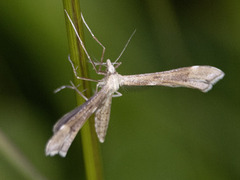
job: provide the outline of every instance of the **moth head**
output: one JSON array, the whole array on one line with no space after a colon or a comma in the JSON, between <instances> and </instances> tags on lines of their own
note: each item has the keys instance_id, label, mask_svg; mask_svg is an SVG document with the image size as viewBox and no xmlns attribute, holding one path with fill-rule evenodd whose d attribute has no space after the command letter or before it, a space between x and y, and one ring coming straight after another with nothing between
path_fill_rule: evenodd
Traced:
<instances>
[{"instance_id":1,"label":"moth head","mask_svg":"<svg viewBox=\"0 0 240 180\"><path fill-rule=\"evenodd\" d=\"M107 72L110 74L112 74L116 72L115 68L111 62L110 59L108 59L106 60L107 68Z\"/></svg>"}]
</instances>

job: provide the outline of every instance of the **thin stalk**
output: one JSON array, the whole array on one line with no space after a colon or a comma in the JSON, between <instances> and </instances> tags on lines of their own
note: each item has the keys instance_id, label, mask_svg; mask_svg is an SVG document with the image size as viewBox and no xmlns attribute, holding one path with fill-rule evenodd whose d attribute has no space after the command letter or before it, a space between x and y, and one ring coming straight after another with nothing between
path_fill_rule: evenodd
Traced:
<instances>
[{"instance_id":1,"label":"thin stalk","mask_svg":"<svg viewBox=\"0 0 240 180\"><path fill-rule=\"evenodd\" d=\"M85 166L86 176L88 180L103 180L103 172L100 149L98 140L96 136L93 116L86 123L80 131L81 132L82 142L83 154ZM80 77L89 78L88 73L87 62L88 62L85 54L68 19L65 13L65 18L67 30L68 39L70 55L72 61L76 68L78 66L77 72ZM70 16L79 34L80 38L84 41L83 34L83 28L82 24L80 7L79 0L63 0L63 6L66 10ZM87 90L83 92L86 97L90 97L92 93L91 90L90 83L87 81L78 80L74 75L74 84L80 84L79 89L80 91ZM81 105L85 100L76 93L77 101L77 105Z\"/></svg>"},{"instance_id":2,"label":"thin stalk","mask_svg":"<svg viewBox=\"0 0 240 180\"><path fill-rule=\"evenodd\" d=\"M46 179L33 165L24 155L24 154L20 152L20 151L8 137L0 130L0 152L3 156L15 169L19 171L24 178L25 179L29 179L29 180L33 179L38 180L44 180Z\"/></svg>"}]
</instances>

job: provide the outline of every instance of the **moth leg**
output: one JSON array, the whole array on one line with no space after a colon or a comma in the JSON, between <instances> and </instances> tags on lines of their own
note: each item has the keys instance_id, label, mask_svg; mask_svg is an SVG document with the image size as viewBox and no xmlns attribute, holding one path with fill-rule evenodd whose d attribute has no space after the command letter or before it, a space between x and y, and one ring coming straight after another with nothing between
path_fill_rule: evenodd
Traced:
<instances>
[{"instance_id":1,"label":"moth leg","mask_svg":"<svg viewBox=\"0 0 240 180\"><path fill-rule=\"evenodd\" d=\"M100 86L101 88L102 86L100 81L96 86L96 90L95 93L97 93ZM99 85L99 83L100 83L100 84Z\"/></svg>"},{"instance_id":2,"label":"moth leg","mask_svg":"<svg viewBox=\"0 0 240 180\"><path fill-rule=\"evenodd\" d=\"M98 71L96 71L97 73L101 72L101 69L103 62L105 51L106 47L105 49L105 45L104 47L103 45L95 36L89 27L84 18L82 14L81 13L81 17L82 19L84 24L88 30L92 37L102 48L102 53L99 66Z\"/></svg>"},{"instance_id":3,"label":"moth leg","mask_svg":"<svg viewBox=\"0 0 240 180\"><path fill-rule=\"evenodd\" d=\"M94 59L94 62L96 66L103 66L107 68L107 63L105 62L99 62L98 60ZM114 63L113 64L114 66ZM118 64L118 63L117 62L117 64Z\"/></svg>"},{"instance_id":4,"label":"moth leg","mask_svg":"<svg viewBox=\"0 0 240 180\"><path fill-rule=\"evenodd\" d=\"M99 62L96 58L94 58L94 62L96 66L103 66L107 67L106 62L101 62L103 63ZM89 62L91 63L90 60Z\"/></svg>"},{"instance_id":5,"label":"moth leg","mask_svg":"<svg viewBox=\"0 0 240 180\"><path fill-rule=\"evenodd\" d=\"M116 91L115 94L112 95L112 97L121 97L122 95L120 92Z\"/></svg>"},{"instance_id":6,"label":"moth leg","mask_svg":"<svg viewBox=\"0 0 240 180\"><path fill-rule=\"evenodd\" d=\"M87 78L80 77L77 75L77 71L76 71L78 67L75 68L74 64L73 63L70 58L70 56L68 56L68 59L72 67L74 74L77 79L89 81L96 82L98 82L98 80L91 79Z\"/></svg>"},{"instance_id":7,"label":"moth leg","mask_svg":"<svg viewBox=\"0 0 240 180\"><path fill-rule=\"evenodd\" d=\"M115 67L116 70L122 63L120 62L114 62L113 65L117 65Z\"/></svg>"},{"instance_id":8,"label":"moth leg","mask_svg":"<svg viewBox=\"0 0 240 180\"><path fill-rule=\"evenodd\" d=\"M105 74L104 72L100 72L96 67L95 63L94 62L91 58L87 51L83 42L80 37L76 28L71 18L66 10L64 10L72 26L79 41L85 53L92 65L97 74L105 75ZM85 20L83 18L83 20L85 24ZM104 47L104 51L105 51L105 47L103 46Z\"/></svg>"},{"instance_id":9,"label":"moth leg","mask_svg":"<svg viewBox=\"0 0 240 180\"><path fill-rule=\"evenodd\" d=\"M85 96L83 96L85 95L76 88L80 85L76 86L74 85L72 81L70 81L71 85L72 86L68 85L64 85L60 87L55 90L54 89L54 93L56 93L66 88L73 89L83 98L87 101L89 99ZM84 89L83 93L85 91Z\"/></svg>"}]
</instances>

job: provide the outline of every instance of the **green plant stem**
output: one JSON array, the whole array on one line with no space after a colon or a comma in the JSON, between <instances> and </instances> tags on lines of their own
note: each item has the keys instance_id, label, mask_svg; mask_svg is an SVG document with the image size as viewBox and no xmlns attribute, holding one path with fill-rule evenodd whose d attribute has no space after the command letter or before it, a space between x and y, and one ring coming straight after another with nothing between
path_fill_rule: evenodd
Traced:
<instances>
[{"instance_id":1,"label":"green plant stem","mask_svg":"<svg viewBox=\"0 0 240 180\"><path fill-rule=\"evenodd\" d=\"M102 163L100 150L99 143L96 136L94 125L94 120L92 116L85 124L81 130L82 143L84 160L85 166L86 176L88 180L94 180L98 179L99 180L103 179ZM67 31L68 39L70 54L71 59L75 66L78 67L77 72L80 77L89 78L88 73L87 62L85 54L67 17L65 16ZM83 28L82 24L79 0L63 0L63 6L66 10L70 16L77 30L83 42ZM74 84L80 84L79 91L86 90L84 93L86 97L90 97L92 93L91 92L91 88L89 82L76 79L74 75ZM84 101L77 93L77 105L81 105Z\"/></svg>"},{"instance_id":2,"label":"green plant stem","mask_svg":"<svg viewBox=\"0 0 240 180\"><path fill-rule=\"evenodd\" d=\"M42 180L46 179L33 165L20 151L8 137L0 130L0 152L7 161L23 175L24 179L29 179L29 180L33 179L38 180Z\"/></svg>"}]
</instances>

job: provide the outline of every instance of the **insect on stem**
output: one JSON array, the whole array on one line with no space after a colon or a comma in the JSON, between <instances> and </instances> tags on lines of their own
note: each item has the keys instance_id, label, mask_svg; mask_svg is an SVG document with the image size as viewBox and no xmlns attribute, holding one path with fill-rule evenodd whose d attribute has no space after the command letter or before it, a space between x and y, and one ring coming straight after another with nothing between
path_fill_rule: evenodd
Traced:
<instances>
[{"instance_id":1,"label":"insect on stem","mask_svg":"<svg viewBox=\"0 0 240 180\"><path fill-rule=\"evenodd\" d=\"M180 87L184 87L197 89L203 92L208 92L214 84L224 77L224 73L218 68L210 66L196 66L186 67L160 72L143 74L133 75L121 75L117 73L116 68L122 63L117 62L125 50L135 32L134 31L117 59L112 63L108 58L106 61L106 72L102 73L98 72L94 63L91 59L86 50L66 10L65 11L86 54L93 67L96 72L104 75L103 79L99 80L96 87L101 89L88 99L87 98L85 103L77 107L62 117L54 126L53 131L54 133L46 145L46 155L52 156L58 154L65 157L71 144L78 132L90 116L95 113L95 129L100 142L103 143L107 132L111 109L112 97L120 97L122 94L118 92L120 86L157 86ZM90 29L83 18L84 23L94 39L98 42ZM70 59L69 60L77 77L76 69ZM103 55L105 51L105 48L99 41L99 43L103 48ZM71 89L78 89L72 84ZM102 64L103 56L102 54L100 67ZM70 86L66 86L58 89L60 90ZM86 77L81 79L90 81Z\"/></svg>"}]
</instances>

